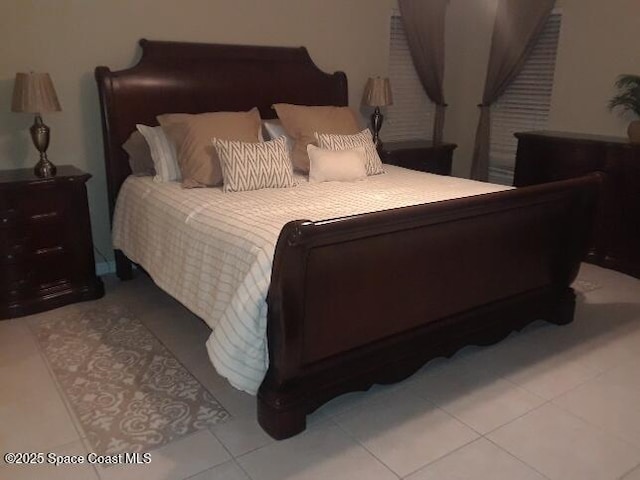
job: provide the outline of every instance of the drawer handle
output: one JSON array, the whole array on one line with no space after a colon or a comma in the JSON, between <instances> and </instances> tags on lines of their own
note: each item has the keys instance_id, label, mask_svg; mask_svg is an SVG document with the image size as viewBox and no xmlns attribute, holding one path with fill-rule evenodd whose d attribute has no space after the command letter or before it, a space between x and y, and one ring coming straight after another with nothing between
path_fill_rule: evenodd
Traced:
<instances>
[{"instance_id":1,"label":"drawer handle","mask_svg":"<svg viewBox=\"0 0 640 480\"><path fill-rule=\"evenodd\" d=\"M54 247L42 248L37 250L34 252L34 256L42 256L53 255L64 252L64 247L62 246L56 246Z\"/></svg>"},{"instance_id":2,"label":"drawer handle","mask_svg":"<svg viewBox=\"0 0 640 480\"><path fill-rule=\"evenodd\" d=\"M16 297L21 295L25 290L31 286L34 275L34 273L31 269L23 278L14 281L9 284L8 293L8 297Z\"/></svg>"},{"instance_id":3,"label":"drawer handle","mask_svg":"<svg viewBox=\"0 0 640 480\"><path fill-rule=\"evenodd\" d=\"M45 221L49 220L54 219L59 216L59 212L55 211L51 212L50 212L39 214L35 214L30 217L31 221L37 222L41 221Z\"/></svg>"},{"instance_id":4,"label":"drawer handle","mask_svg":"<svg viewBox=\"0 0 640 480\"><path fill-rule=\"evenodd\" d=\"M15 209L10 209L2 212L0 212L0 226L7 226L11 224L15 219L17 217L17 213Z\"/></svg>"},{"instance_id":5,"label":"drawer handle","mask_svg":"<svg viewBox=\"0 0 640 480\"><path fill-rule=\"evenodd\" d=\"M0 257L1 263L12 263L20 259L20 257L24 256L26 248L24 244L15 244L8 248L6 252L1 254Z\"/></svg>"}]
</instances>

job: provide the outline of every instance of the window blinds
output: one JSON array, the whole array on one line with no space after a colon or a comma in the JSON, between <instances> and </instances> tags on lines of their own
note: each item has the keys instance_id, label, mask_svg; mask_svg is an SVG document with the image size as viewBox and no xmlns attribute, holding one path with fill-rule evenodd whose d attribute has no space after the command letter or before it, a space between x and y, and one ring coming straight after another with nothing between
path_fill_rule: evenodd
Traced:
<instances>
[{"instance_id":1,"label":"window blinds","mask_svg":"<svg viewBox=\"0 0 640 480\"><path fill-rule=\"evenodd\" d=\"M512 184L517 146L517 140L514 136L515 132L546 129L550 109L558 43L562 17L560 12L552 13L521 72L492 107L490 157L490 182Z\"/></svg>"},{"instance_id":2,"label":"window blinds","mask_svg":"<svg viewBox=\"0 0 640 480\"><path fill-rule=\"evenodd\" d=\"M387 107L384 123L381 133L382 141L388 141L412 139L430 139L432 135L435 107L426 94L418 77L409 50L401 16L394 13L391 17L389 66L389 75L393 96L393 105Z\"/></svg>"}]
</instances>

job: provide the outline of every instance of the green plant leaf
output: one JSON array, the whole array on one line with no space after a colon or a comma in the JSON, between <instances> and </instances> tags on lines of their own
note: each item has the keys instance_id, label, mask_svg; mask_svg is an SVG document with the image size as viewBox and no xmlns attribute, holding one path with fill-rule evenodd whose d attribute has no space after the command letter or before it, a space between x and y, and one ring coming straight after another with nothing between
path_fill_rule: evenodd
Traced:
<instances>
[{"instance_id":1,"label":"green plant leaf","mask_svg":"<svg viewBox=\"0 0 640 480\"><path fill-rule=\"evenodd\" d=\"M624 111L628 111L632 112L638 116L640 116L640 75L624 74L618 77L615 83L615 86L619 92L611 98L608 104L609 109L612 110L616 108L620 108Z\"/></svg>"}]
</instances>

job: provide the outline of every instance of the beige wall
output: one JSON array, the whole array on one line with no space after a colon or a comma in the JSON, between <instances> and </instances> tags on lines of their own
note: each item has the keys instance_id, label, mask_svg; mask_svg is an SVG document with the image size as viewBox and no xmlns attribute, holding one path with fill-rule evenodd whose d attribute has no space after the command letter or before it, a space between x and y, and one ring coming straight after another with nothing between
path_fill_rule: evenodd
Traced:
<instances>
[{"instance_id":1,"label":"beige wall","mask_svg":"<svg viewBox=\"0 0 640 480\"><path fill-rule=\"evenodd\" d=\"M56 164L73 163L94 175L88 186L95 245L110 258L111 254L98 100L93 74L94 66L106 65L116 70L133 65L139 54L136 43L139 38L262 45L306 46L318 66L327 71L344 70L349 78L351 104L358 107L364 82L368 76L382 74L387 71L389 14L393 2L389 0L82 0L1 0L0 5L0 42L2 49L0 56L0 169L30 167L36 163L36 153L27 134L33 119L30 115L9 113L15 71L50 71L63 107L63 112L45 116L45 122L53 129L49 157Z\"/></svg>"},{"instance_id":2,"label":"beige wall","mask_svg":"<svg viewBox=\"0 0 640 480\"><path fill-rule=\"evenodd\" d=\"M607 111L606 104L614 91L613 83L619 73L640 73L640 52L637 41L640 16L640 0L558 0L556 5L563 12L563 19L549 123L549 129L587 133L625 136L628 120ZM451 0L447 14L445 89L449 108L445 133L445 139L458 144L454 164L454 175L465 176L469 175L476 126L479 112L476 106L481 100L485 79L495 11L497 0Z\"/></svg>"},{"instance_id":3,"label":"beige wall","mask_svg":"<svg viewBox=\"0 0 640 480\"><path fill-rule=\"evenodd\" d=\"M640 0L559 0L558 5L564 14L555 75L550 122L550 128L558 130L611 135L625 135L629 120L609 112L606 106L614 92L613 83L618 75L624 73L640 74L640 49L638 45L638 34L640 30Z\"/></svg>"}]
</instances>

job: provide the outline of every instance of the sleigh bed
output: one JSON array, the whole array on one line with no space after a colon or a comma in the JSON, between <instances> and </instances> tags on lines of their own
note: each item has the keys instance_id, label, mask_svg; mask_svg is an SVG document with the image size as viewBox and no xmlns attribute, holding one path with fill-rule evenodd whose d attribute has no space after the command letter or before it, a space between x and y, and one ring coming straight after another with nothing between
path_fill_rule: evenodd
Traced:
<instances>
[{"instance_id":1,"label":"sleigh bed","mask_svg":"<svg viewBox=\"0 0 640 480\"><path fill-rule=\"evenodd\" d=\"M407 377L432 358L451 355L463 346L493 344L538 318L562 325L573 320L575 297L570 285L576 276L586 248L599 177L595 175L556 183L320 220L293 219L282 227L275 245L266 305L266 338L268 346L268 368L258 391L258 419L263 428L276 439L286 438L305 430L306 415L332 398L349 391L368 389L374 383L392 383ZM245 111L257 106L263 119L275 118L272 103L345 106L348 101L346 76L342 73L326 74L315 66L304 48L261 47L141 41L143 56L132 69L111 72L106 66L96 68L101 107L110 211L113 217L119 192L131 172L122 146L138 123L156 125L155 115L171 112ZM115 250L117 273L122 280L131 278L132 264L123 251ZM140 262L157 283L162 284L144 262ZM394 175L408 175L401 168Z\"/></svg>"}]
</instances>

